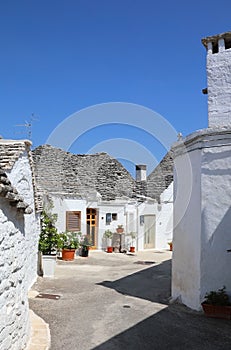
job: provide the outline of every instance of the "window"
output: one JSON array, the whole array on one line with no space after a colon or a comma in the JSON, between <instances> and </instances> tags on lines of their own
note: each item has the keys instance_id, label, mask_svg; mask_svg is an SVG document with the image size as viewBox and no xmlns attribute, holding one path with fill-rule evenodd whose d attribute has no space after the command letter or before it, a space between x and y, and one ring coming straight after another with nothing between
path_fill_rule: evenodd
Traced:
<instances>
[{"instance_id":1,"label":"window","mask_svg":"<svg viewBox=\"0 0 231 350\"><path fill-rule=\"evenodd\" d=\"M117 220L117 213L106 213L106 225L108 225L112 222L110 221L113 221Z\"/></svg>"},{"instance_id":2,"label":"window","mask_svg":"<svg viewBox=\"0 0 231 350\"><path fill-rule=\"evenodd\" d=\"M218 42L213 42L212 45L212 52L213 54L218 53Z\"/></svg>"},{"instance_id":3,"label":"window","mask_svg":"<svg viewBox=\"0 0 231 350\"><path fill-rule=\"evenodd\" d=\"M231 39L226 39L228 38L224 39L225 41L225 49L230 49L231 47Z\"/></svg>"},{"instance_id":4,"label":"window","mask_svg":"<svg viewBox=\"0 0 231 350\"><path fill-rule=\"evenodd\" d=\"M66 230L69 231L80 231L81 229L81 212L79 211L67 211L66 214Z\"/></svg>"},{"instance_id":5,"label":"window","mask_svg":"<svg viewBox=\"0 0 231 350\"><path fill-rule=\"evenodd\" d=\"M118 220L117 219L117 213L112 213L112 221Z\"/></svg>"}]
</instances>

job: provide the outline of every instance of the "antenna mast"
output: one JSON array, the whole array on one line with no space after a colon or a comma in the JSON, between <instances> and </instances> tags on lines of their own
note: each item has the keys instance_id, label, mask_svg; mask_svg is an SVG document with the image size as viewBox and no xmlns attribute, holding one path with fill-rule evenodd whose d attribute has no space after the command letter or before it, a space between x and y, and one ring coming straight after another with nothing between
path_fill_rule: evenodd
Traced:
<instances>
[{"instance_id":1,"label":"antenna mast","mask_svg":"<svg viewBox=\"0 0 231 350\"><path fill-rule=\"evenodd\" d=\"M32 125L33 121L38 121L38 119L34 118L34 114L33 112L29 120L30 121L26 121L26 119L24 124L18 124L14 126L18 127L22 127L26 128L26 131L22 132L18 132L21 134L25 134L26 132L27 136L27 137L30 141L32 138Z\"/></svg>"}]
</instances>

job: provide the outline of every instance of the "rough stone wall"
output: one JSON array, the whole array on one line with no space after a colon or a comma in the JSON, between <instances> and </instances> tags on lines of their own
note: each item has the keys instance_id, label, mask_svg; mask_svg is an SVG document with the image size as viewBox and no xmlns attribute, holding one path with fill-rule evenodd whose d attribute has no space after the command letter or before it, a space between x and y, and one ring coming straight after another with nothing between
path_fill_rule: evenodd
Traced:
<instances>
[{"instance_id":1,"label":"rough stone wall","mask_svg":"<svg viewBox=\"0 0 231 350\"><path fill-rule=\"evenodd\" d=\"M170 185L173 180L173 164L172 151L169 151L158 165L148 177L147 180L147 195L152 198L156 199L159 203L160 197L164 190Z\"/></svg>"},{"instance_id":2,"label":"rough stone wall","mask_svg":"<svg viewBox=\"0 0 231 350\"><path fill-rule=\"evenodd\" d=\"M37 276L37 252L39 233L39 217L35 212L33 187L32 182L32 175L27 152L25 150L15 162L11 169L6 171L8 177L11 183L17 190L19 194L29 205L34 211L25 215L23 211L11 206L8 199L4 197L0 197L0 296L0 307L1 311L0 318L0 349L9 350L20 350L24 348L28 339L29 333L29 309L27 297L28 291L35 280Z\"/></svg>"},{"instance_id":3,"label":"rough stone wall","mask_svg":"<svg viewBox=\"0 0 231 350\"><path fill-rule=\"evenodd\" d=\"M79 196L85 197L90 194L97 191L101 195L103 200L112 200L116 197L126 196L131 197L134 195L135 181L124 167L115 159L105 153L100 153L92 155L77 155L66 152L60 149L55 148L48 145L37 147L33 152L33 156L37 182L43 189L49 193L58 193L68 197Z\"/></svg>"}]
</instances>

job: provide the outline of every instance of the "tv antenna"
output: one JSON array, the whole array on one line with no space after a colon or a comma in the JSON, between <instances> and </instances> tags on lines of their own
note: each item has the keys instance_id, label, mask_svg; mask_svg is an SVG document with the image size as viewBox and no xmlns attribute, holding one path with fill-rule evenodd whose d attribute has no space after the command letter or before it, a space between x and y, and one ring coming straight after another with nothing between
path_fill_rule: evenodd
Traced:
<instances>
[{"instance_id":1,"label":"tv antenna","mask_svg":"<svg viewBox=\"0 0 231 350\"><path fill-rule=\"evenodd\" d=\"M16 124L15 127L24 127L26 130L18 133L22 134L26 134L28 139L31 140L32 138L32 126L34 121L38 121L38 119L34 118L34 114L33 112L28 122L26 119L24 124Z\"/></svg>"}]
</instances>

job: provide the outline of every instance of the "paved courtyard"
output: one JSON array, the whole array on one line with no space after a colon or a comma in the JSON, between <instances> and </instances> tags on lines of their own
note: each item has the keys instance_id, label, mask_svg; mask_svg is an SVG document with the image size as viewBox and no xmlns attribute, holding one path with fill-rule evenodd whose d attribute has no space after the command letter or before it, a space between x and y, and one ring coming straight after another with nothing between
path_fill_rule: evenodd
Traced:
<instances>
[{"instance_id":1,"label":"paved courtyard","mask_svg":"<svg viewBox=\"0 0 231 350\"><path fill-rule=\"evenodd\" d=\"M77 257L73 262L58 261L55 279L39 278L33 288L39 292L60 295L60 299L55 300L44 298L30 299L30 307L49 324L51 332L51 350L112 350L129 349L133 350L156 349L188 349L223 349L231 349L231 321L206 318L202 313L192 311L181 305L169 304L171 276L171 252L166 251L156 252L151 251L128 255L117 253L108 254L104 252L91 251L88 258Z\"/></svg>"}]
</instances>

